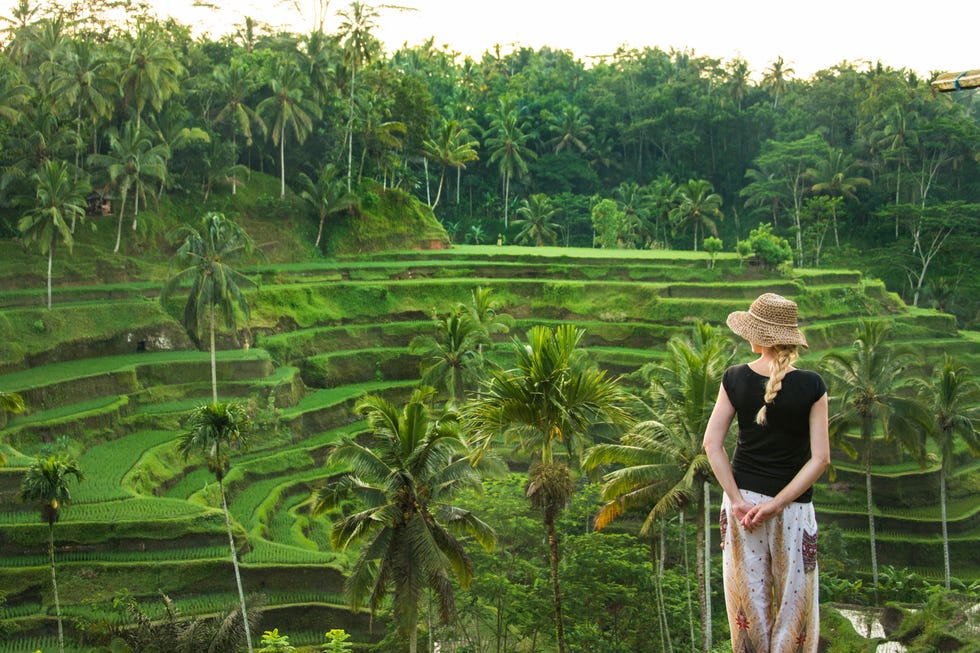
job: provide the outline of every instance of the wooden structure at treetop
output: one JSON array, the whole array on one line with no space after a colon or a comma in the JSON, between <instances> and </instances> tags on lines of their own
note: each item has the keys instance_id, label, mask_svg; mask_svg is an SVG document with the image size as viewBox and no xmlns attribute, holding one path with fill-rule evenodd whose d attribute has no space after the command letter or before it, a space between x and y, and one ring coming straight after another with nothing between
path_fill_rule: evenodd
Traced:
<instances>
[{"instance_id":1,"label":"wooden structure at treetop","mask_svg":"<svg viewBox=\"0 0 980 653\"><path fill-rule=\"evenodd\" d=\"M945 73L937 77L931 84L933 89L940 92L949 92L976 88L980 87L980 69L968 70L970 71Z\"/></svg>"}]
</instances>

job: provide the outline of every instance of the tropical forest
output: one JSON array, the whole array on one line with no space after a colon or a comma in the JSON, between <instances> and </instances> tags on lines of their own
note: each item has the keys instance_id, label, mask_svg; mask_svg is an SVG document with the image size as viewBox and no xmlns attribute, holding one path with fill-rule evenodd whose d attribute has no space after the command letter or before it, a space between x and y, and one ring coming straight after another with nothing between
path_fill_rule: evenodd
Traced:
<instances>
[{"instance_id":1,"label":"tropical forest","mask_svg":"<svg viewBox=\"0 0 980 653\"><path fill-rule=\"evenodd\" d=\"M724 322L767 291L796 301L807 342L797 365L820 373L828 385L831 464L814 487L819 556L821 653L980 653L980 441L980 94L931 84L948 70L918 73L879 61L843 62L802 79L776 51L768 67L650 44L584 60L560 49L498 46L472 58L435 42L382 44L377 29L398 15L359 1L335 7L306 33L285 32L250 18L215 37L129 0L18 0L0 20L0 652L41 653L721 653L733 650L724 597L718 516L722 495L701 442L726 368L754 357Z\"/></svg>"}]
</instances>

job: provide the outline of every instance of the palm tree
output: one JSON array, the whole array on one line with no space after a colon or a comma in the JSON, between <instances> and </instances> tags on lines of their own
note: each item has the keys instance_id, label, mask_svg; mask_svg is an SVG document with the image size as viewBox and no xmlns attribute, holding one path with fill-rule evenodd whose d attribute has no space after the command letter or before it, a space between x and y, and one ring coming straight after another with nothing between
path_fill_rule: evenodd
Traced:
<instances>
[{"instance_id":1,"label":"palm tree","mask_svg":"<svg viewBox=\"0 0 980 653\"><path fill-rule=\"evenodd\" d=\"M24 237L38 242L42 254L48 254L47 273L47 307L50 311L52 305L52 266L54 253L59 237L71 252L74 243L69 222L73 222L77 218L84 218L86 209L86 197L89 187L86 181L73 179L67 163L55 160L48 160L40 172L34 174L33 179L36 185L36 206L18 222L18 228Z\"/></svg>"},{"instance_id":2,"label":"palm tree","mask_svg":"<svg viewBox=\"0 0 980 653\"><path fill-rule=\"evenodd\" d=\"M356 85L356 74L360 66L370 61L380 45L370 32L377 26L374 21L379 15L375 8L355 0L351 4L349 10L338 14L343 20L339 27L339 37L343 42L344 60L350 70L349 105L349 112L347 130L348 158L348 167L347 184L350 191L352 176L353 127L354 121Z\"/></svg>"},{"instance_id":3,"label":"palm tree","mask_svg":"<svg viewBox=\"0 0 980 653\"><path fill-rule=\"evenodd\" d=\"M119 82L125 106L132 105L135 110L137 131L141 126L143 111L148 103L156 112L161 110L165 101L172 95L180 91L180 77L184 70L174 51L164 38L164 34L155 24L147 25L139 23L136 28L135 33L123 32L120 49L117 55L120 72Z\"/></svg>"},{"instance_id":4,"label":"palm tree","mask_svg":"<svg viewBox=\"0 0 980 653\"><path fill-rule=\"evenodd\" d=\"M606 501L595 518L596 530L601 529L623 513L636 509L648 511L639 533L647 536L656 520L665 518L674 512L683 512L692 501L697 507L696 531L698 592L702 629L702 648L707 652L712 646L708 563L710 547L707 537L710 514L710 485L713 475L702 441L724 371L731 361L734 353L730 340L709 324L700 321L695 327L690 339L675 335L667 344L668 356L664 363L644 369L650 381L649 419L637 423L617 444L597 444L588 450L582 465L587 469L613 464L621 466L605 475L602 496Z\"/></svg>"},{"instance_id":5,"label":"palm tree","mask_svg":"<svg viewBox=\"0 0 980 653\"><path fill-rule=\"evenodd\" d=\"M682 227L688 224L692 224L694 233L694 251L698 251L699 233L704 228L711 232L712 236L717 236L718 232L714 221L710 216L721 216L720 208L723 200L720 195L714 192L712 184L706 180L697 180L691 179L686 184L682 184L678 187L675 197L676 206L671 212L671 217L676 227Z\"/></svg>"},{"instance_id":6,"label":"palm tree","mask_svg":"<svg viewBox=\"0 0 980 653\"><path fill-rule=\"evenodd\" d=\"M248 445L248 438L251 422L243 407L236 403L220 403L215 400L212 404L200 406L192 411L182 433L178 435L177 449L187 460L193 452L200 452L204 457L209 470L213 473L218 484L229 542L231 557L238 591L247 650L252 653L249 617L244 594L236 549L223 481L230 467L230 454L233 449L245 450Z\"/></svg>"},{"instance_id":7,"label":"palm tree","mask_svg":"<svg viewBox=\"0 0 980 653\"><path fill-rule=\"evenodd\" d=\"M0 391L0 427L6 425L7 418L6 413L16 414L21 412L26 408L22 397L18 393L10 392ZM6 456L0 450L0 466L4 466L7 461Z\"/></svg>"},{"instance_id":8,"label":"palm tree","mask_svg":"<svg viewBox=\"0 0 980 653\"><path fill-rule=\"evenodd\" d=\"M526 126L519 118L519 112L514 101L502 96L498 102L497 111L491 122L485 144L491 151L489 162L498 164L502 179L504 202L504 228L508 228L508 212L510 199L510 181L516 175L523 175L528 171L527 158L536 158L536 154L527 146L533 134L525 132Z\"/></svg>"},{"instance_id":9,"label":"palm tree","mask_svg":"<svg viewBox=\"0 0 980 653\"><path fill-rule=\"evenodd\" d=\"M281 181L281 198L285 198L285 143L287 131L292 131L298 143L303 144L313 128L313 119L321 116L320 108L306 93L304 86L304 77L296 65L290 62L285 62L279 66L277 73L269 79L270 96L262 100L257 107L257 111L270 127L270 133L273 144L279 146L279 162Z\"/></svg>"},{"instance_id":10,"label":"palm tree","mask_svg":"<svg viewBox=\"0 0 980 653\"><path fill-rule=\"evenodd\" d=\"M22 480L19 496L23 502L35 502L39 504L42 518L48 523L49 531L48 549L52 587L58 627L59 651L64 653L64 637L57 582L54 552L54 524L59 520L61 509L71 501L70 483L72 478L77 482L83 481L83 475L77 461L65 455L39 456L33 461Z\"/></svg>"},{"instance_id":11,"label":"palm tree","mask_svg":"<svg viewBox=\"0 0 980 653\"><path fill-rule=\"evenodd\" d=\"M891 325L883 320L862 319L859 325L850 354L830 353L823 357L821 364L829 379L833 404L830 414L830 440L855 457L855 449L844 438L854 428L858 429L865 477L871 560L874 587L877 601L878 567L876 548L874 506L872 486L872 459L876 435L880 433L886 439L896 438L920 461L924 459L924 450L919 429L928 424L922 406L915 397L904 391L909 369L916 361L912 355L895 352L885 344L885 336Z\"/></svg>"},{"instance_id":12,"label":"palm tree","mask_svg":"<svg viewBox=\"0 0 980 653\"><path fill-rule=\"evenodd\" d=\"M250 68L234 59L231 64L217 66L212 73L219 100L219 108L213 120L216 124L229 122L236 159L238 155L237 136L241 132L246 140L246 146L251 146L253 141L253 125L257 127L260 135L264 137L268 131L265 123L255 108L249 106L246 102L257 86L256 80L249 74ZM237 184L233 180L232 193L237 194Z\"/></svg>"},{"instance_id":13,"label":"palm tree","mask_svg":"<svg viewBox=\"0 0 980 653\"><path fill-rule=\"evenodd\" d=\"M316 493L313 513L318 516L339 507L339 502L353 493L365 507L337 518L331 529L331 545L339 551L363 542L344 588L354 609L367 602L373 615L391 592L398 633L409 638L409 653L417 653L418 604L426 589L432 593L437 601L441 619L447 623L455 613L451 578L468 588L473 576L473 564L455 534L469 533L484 547L492 550L496 540L491 528L469 511L450 502L464 489L480 489L480 478L453 418L434 419L428 405L433 389L419 388L401 409L384 398L369 394L358 402L355 410L366 417L375 437L369 446L347 438L330 454L330 465L346 465L353 471Z\"/></svg>"},{"instance_id":14,"label":"palm tree","mask_svg":"<svg viewBox=\"0 0 980 653\"><path fill-rule=\"evenodd\" d=\"M421 368L423 384L434 387L445 386L449 397L448 402L451 407L463 400L466 386L479 379L484 363L480 347L490 342L486 330L467 312L458 311L437 322L437 332L436 336L420 335L413 338L409 346L409 352L422 357Z\"/></svg>"},{"instance_id":15,"label":"palm tree","mask_svg":"<svg viewBox=\"0 0 980 653\"><path fill-rule=\"evenodd\" d=\"M90 159L93 165L104 168L111 182L120 193L120 205L114 254L120 250L122 223L125 213L126 200L131 189L134 193L132 229L136 230L139 211L139 197L145 194L147 180L154 179L162 182L166 175L166 160L170 154L168 148L162 144L154 144L148 132L131 122L126 122L121 131L110 133L109 154L93 154Z\"/></svg>"},{"instance_id":16,"label":"palm tree","mask_svg":"<svg viewBox=\"0 0 980 653\"><path fill-rule=\"evenodd\" d=\"M430 207L434 210L440 201L447 168L464 169L466 163L480 159L476 150L478 144L476 140L471 138L468 132L455 119L443 119L440 125L435 139L426 139L423 145L425 156L438 162L441 167L440 177L436 195Z\"/></svg>"},{"instance_id":17,"label":"palm tree","mask_svg":"<svg viewBox=\"0 0 980 653\"><path fill-rule=\"evenodd\" d=\"M605 371L585 364L579 345L585 332L567 323L553 330L536 325L529 331L527 344L515 338L513 343L516 365L512 370L491 371L492 377L479 398L464 408L464 425L480 451L487 451L501 435L531 455L533 462L529 472L527 495L533 507L541 510L549 546L556 634L559 653L565 653L565 641L559 573L559 541L555 526L557 516L566 504L572 490L570 462L578 458L585 443L600 424L622 427L632 422L625 406L629 398L616 379L608 378ZM555 459L555 447L563 446L568 461Z\"/></svg>"},{"instance_id":18,"label":"palm tree","mask_svg":"<svg viewBox=\"0 0 980 653\"><path fill-rule=\"evenodd\" d=\"M183 313L183 325L199 338L204 324L208 326L211 366L212 402L217 403L215 336L216 315L219 311L224 315L226 328L235 329L237 322L236 306L246 320L250 317L249 306L242 289L257 286L252 280L232 268L230 264L237 257L251 253L253 245L250 237L238 224L218 213L209 213L202 218L200 231L188 226L177 228L172 237L181 243L171 262L171 273L176 266L177 271L171 275L161 290L160 303L165 306L175 289L189 280L191 285Z\"/></svg>"},{"instance_id":19,"label":"palm tree","mask_svg":"<svg viewBox=\"0 0 980 653\"><path fill-rule=\"evenodd\" d=\"M808 176L812 181L811 191L815 194L824 194L834 198L857 199L856 191L858 186L871 186L871 181L866 178L852 175L856 167L853 157L844 153L841 149L828 146L826 158L821 160L815 167L808 170ZM835 239L835 245L840 246L837 223L837 203L832 203L832 221Z\"/></svg>"},{"instance_id":20,"label":"palm tree","mask_svg":"<svg viewBox=\"0 0 980 653\"><path fill-rule=\"evenodd\" d=\"M916 378L921 400L931 416L927 436L934 440L940 450L940 491L945 580L946 590L950 589L950 562L947 517L947 480L954 464L957 439L961 438L975 456L980 454L980 437L977 432L977 425L980 420L980 384L973 377L969 368L960 365L945 353L942 362L935 366L932 376L928 381Z\"/></svg>"},{"instance_id":21,"label":"palm tree","mask_svg":"<svg viewBox=\"0 0 980 653\"><path fill-rule=\"evenodd\" d=\"M74 106L76 137L75 167L78 168L82 141L81 130L84 119L88 120L92 129L93 143L96 138L96 126L99 120L109 118L112 114L114 94L118 93L115 80L110 77L113 67L104 50L85 38L68 41L65 55L46 64L46 74L50 77L49 92L56 106L65 105Z\"/></svg>"},{"instance_id":22,"label":"palm tree","mask_svg":"<svg viewBox=\"0 0 980 653\"><path fill-rule=\"evenodd\" d=\"M531 195L528 200L523 200L516 212L519 218L514 220L513 225L521 229L515 237L515 242L522 243L533 241L536 246L543 246L547 243L553 245L557 242L559 225L551 220L560 212L559 208L553 206L549 198L545 194L538 193Z\"/></svg>"},{"instance_id":23,"label":"palm tree","mask_svg":"<svg viewBox=\"0 0 980 653\"><path fill-rule=\"evenodd\" d=\"M555 153L574 148L583 154L588 148L586 141L592 134L592 127L588 120L588 116L577 107L573 105L565 105L558 115L551 115L549 121L551 130L557 135L548 144L553 144Z\"/></svg>"},{"instance_id":24,"label":"palm tree","mask_svg":"<svg viewBox=\"0 0 980 653\"><path fill-rule=\"evenodd\" d=\"M777 107L780 96L786 92L790 76L796 71L792 68L787 66L780 55L770 66L765 72L762 81L762 86L767 89L773 98L773 108Z\"/></svg>"},{"instance_id":25,"label":"palm tree","mask_svg":"<svg viewBox=\"0 0 980 653\"><path fill-rule=\"evenodd\" d=\"M319 221L315 247L319 249L325 222L328 217L342 213L357 210L361 204L359 198L344 187L343 180L339 178L340 172L334 164L326 163L315 181L302 172L299 176L300 186L300 196L316 213Z\"/></svg>"}]
</instances>

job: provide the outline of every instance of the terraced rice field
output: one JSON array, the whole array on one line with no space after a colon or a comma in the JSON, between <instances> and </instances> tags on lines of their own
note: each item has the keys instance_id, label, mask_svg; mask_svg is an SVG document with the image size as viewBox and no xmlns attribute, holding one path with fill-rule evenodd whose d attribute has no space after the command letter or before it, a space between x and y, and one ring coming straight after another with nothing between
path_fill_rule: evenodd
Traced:
<instances>
[{"instance_id":1,"label":"terraced rice field","mask_svg":"<svg viewBox=\"0 0 980 653\"><path fill-rule=\"evenodd\" d=\"M313 489L341 471L325 465L329 447L343 437L362 437L367 428L351 408L367 392L404 398L417 383L419 359L409 351L409 343L478 287L492 288L500 309L516 318L512 334L498 336L487 356L506 364L508 339L533 325L575 322L586 330L585 347L594 360L627 383L641 366L659 360L669 337L687 334L698 319L718 324L763 291L777 291L799 301L812 351L802 361L812 365L827 350L847 348L859 319L871 315L894 321L893 337L931 360L948 351L978 370L978 333L957 333L952 318L930 311L910 310L881 286L852 271L813 271L791 279L776 278L723 257L711 271L703 260L644 252L604 256L599 250L574 250L564 257L539 257L528 249L458 249L445 252L408 252L351 260L254 269L261 286L251 297L250 349L226 335L218 353L219 397L247 403L256 419L252 449L233 458L227 488L246 591L266 595L266 623L282 627L293 623L292 643L315 643L323 632L305 632L297 615L316 609L363 641L371 637L364 616L351 614L343 605L342 585L347 556L328 549L329 522L310 518L307 506ZM214 476L196 459L182 460L173 445L185 414L210 398L208 353L194 350L172 315L153 303L153 284L62 289L49 319L95 324L111 303L119 324L133 314L128 333L101 327L46 347L36 342L0 351L0 389L20 393L31 410L9 419L0 432L0 447L9 461L0 471L0 587L8 596L7 619L16 636L15 651L51 650L53 617L44 550L48 530L35 512L15 499L24 467L36 452L70 442L86 475L56 528L59 577L65 579L62 601L67 616L110 615L113 594L123 587L152 606L159 590L171 595L185 614L218 612L236 599ZM896 455L894 463L876 470L881 563L935 570L940 551L937 501L937 467L922 469ZM836 482L818 489L822 520L840 524L858 556L867 546L861 469L841 459ZM980 509L970 497L954 496L949 504L953 555L973 562L980 537ZM0 306L9 320L32 319L29 292L0 292ZM980 467L965 455L958 460L953 488L974 487ZM980 577L980 563L960 573Z\"/></svg>"}]
</instances>

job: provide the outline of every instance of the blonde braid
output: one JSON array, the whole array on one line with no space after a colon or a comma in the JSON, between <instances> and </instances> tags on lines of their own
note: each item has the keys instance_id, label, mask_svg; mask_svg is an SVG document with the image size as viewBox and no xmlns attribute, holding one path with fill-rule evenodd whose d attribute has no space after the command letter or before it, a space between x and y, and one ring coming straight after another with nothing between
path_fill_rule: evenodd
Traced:
<instances>
[{"instance_id":1,"label":"blonde braid","mask_svg":"<svg viewBox=\"0 0 980 653\"><path fill-rule=\"evenodd\" d=\"M774 354L774 359L770 366L770 375L765 387L764 404L757 413L755 420L756 424L762 425L766 424L766 414L767 406L772 404L782 385L783 380L793 362L798 358L798 349L796 345L777 344L772 347Z\"/></svg>"}]
</instances>

